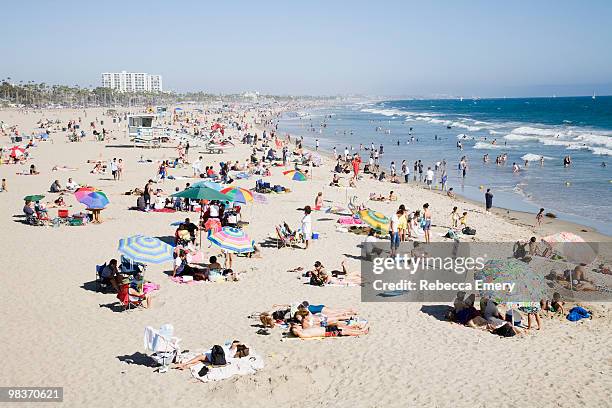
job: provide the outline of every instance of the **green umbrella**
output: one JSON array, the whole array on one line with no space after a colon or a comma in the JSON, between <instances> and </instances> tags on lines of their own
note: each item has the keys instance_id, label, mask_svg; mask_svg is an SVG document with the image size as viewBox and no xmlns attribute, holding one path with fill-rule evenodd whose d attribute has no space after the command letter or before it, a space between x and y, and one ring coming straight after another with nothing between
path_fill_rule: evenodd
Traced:
<instances>
[{"instance_id":1,"label":"green umbrella","mask_svg":"<svg viewBox=\"0 0 612 408\"><path fill-rule=\"evenodd\" d=\"M44 195L29 195L24 197L24 201L30 201L34 202L39 201L45 197Z\"/></svg>"},{"instance_id":2,"label":"green umbrella","mask_svg":"<svg viewBox=\"0 0 612 408\"><path fill-rule=\"evenodd\" d=\"M227 195L208 187L202 186L197 186L195 187L190 187L185 190L178 193L173 194L172 197L176 197L192 199L197 200L212 200L225 201L229 202L233 201L231 197Z\"/></svg>"}]
</instances>

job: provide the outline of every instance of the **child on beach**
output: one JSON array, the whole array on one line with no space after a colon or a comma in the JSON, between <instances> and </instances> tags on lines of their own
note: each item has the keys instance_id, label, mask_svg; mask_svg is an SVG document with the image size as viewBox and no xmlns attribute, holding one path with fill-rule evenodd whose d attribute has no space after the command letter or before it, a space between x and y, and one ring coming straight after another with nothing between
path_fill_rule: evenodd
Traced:
<instances>
[{"instance_id":1,"label":"child on beach","mask_svg":"<svg viewBox=\"0 0 612 408\"><path fill-rule=\"evenodd\" d=\"M1 182L0 191L1 192L6 192L7 190L7 185L6 180L4 177Z\"/></svg>"},{"instance_id":2,"label":"child on beach","mask_svg":"<svg viewBox=\"0 0 612 408\"><path fill-rule=\"evenodd\" d=\"M463 212L463 215L460 217L459 222L460 220L460 225L462 229L468 226L467 224L467 220L468 214L467 212Z\"/></svg>"}]
</instances>

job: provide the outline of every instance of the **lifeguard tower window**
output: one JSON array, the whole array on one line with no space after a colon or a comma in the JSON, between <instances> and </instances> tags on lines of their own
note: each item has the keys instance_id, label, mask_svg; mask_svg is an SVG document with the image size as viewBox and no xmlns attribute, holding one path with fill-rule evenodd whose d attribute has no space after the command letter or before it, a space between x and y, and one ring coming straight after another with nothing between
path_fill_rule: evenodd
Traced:
<instances>
[{"instance_id":1,"label":"lifeguard tower window","mask_svg":"<svg viewBox=\"0 0 612 408\"><path fill-rule=\"evenodd\" d=\"M129 117L129 126L140 127L152 127L153 121L153 117L134 116L136 117Z\"/></svg>"}]
</instances>

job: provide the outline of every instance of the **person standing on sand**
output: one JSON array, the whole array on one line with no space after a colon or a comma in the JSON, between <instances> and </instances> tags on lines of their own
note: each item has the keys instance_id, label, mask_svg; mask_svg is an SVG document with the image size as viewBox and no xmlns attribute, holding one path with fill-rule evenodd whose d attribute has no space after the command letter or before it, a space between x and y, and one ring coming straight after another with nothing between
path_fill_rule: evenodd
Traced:
<instances>
[{"instance_id":1,"label":"person standing on sand","mask_svg":"<svg viewBox=\"0 0 612 408\"><path fill-rule=\"evenodd\" d=\"M545 209L544 208L540 208L540 209L537 215L536 214L536 219L538 227L541 227L542 225L544 214Z\"/></svg>"},{"instance_id":2,"label":"person standing on sand","mask_svg":"<svg viewBox=\"0 0 612 408\"><path fill-rule=\"evenodd\" d=\"M399 217L403 215L403 210L400 208L391 218L389 228L391 256L392 257L396 256L397 250L399 247L400 242L399 227Z\"/></svg>"},{"instance_id":3,"label":"person standing on sand","mask_svg":"<svg viewBox=\"0 0 612 408\"><path fill-rule=\"evenodd\" d=\"M319 139L316 139L315 142L315 150L318 151L319 145Z\"/></svg>"},{"instance_id":4,"label":"person standing on sand","mask_svg":"<svg viewBox=\"0 0 612 408\"><path fill-rule=\"evenodd\" d=\"M430 242L431 217L431 213L429 209L429 205L430 204L426 203L423 206L423 216L424 222L423 227L425 239L425 242L428 243Z\"/></svg>"},{"instance_id":5,"label":"person standing on sand","mask_svg":"<svg viewBox=\"0 0 612 408\"><path fill-rule=\"evenodd\" d=\"M401 166L401 171L404 177L404 182L407 183L409 182L409 178L410 174L409 167L405 160L403 160Z\"/></svg>"},{"instance_id":6,"label":"person standing on sand","mask_svg":"<svg viewBox=\"0 0 612 408\"><path fill-rule=\"evenodd\" d=\"M306 205L304 209L304 215L301 221L302 227L302 233L305 244L305 248L303 249L308 249L312 233L312 221L311 214L312 210L310 206Z\"/></svg>"},{"instance_id":7,"label":"person standing on sand","mask_svg":"<svg viewBox=\"0 0 612 408\"><path fill-rule=\"evenodd\" d=\"M486 212L489 214L493 204L493 193L492 193L490 188L486 190L485 197L485 202Z\"/></svg>"}]
</instances>

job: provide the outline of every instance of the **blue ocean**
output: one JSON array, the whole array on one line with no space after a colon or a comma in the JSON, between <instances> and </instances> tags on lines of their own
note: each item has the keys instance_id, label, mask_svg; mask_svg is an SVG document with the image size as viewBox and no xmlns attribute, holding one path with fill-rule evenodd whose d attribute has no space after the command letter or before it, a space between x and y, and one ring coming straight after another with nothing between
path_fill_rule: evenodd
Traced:
<instances>
[{"instance_id":1,"label":"blue ocean","mask_svg":"<svg viewBox=\"0 0 612 408\"><path fill-rule=\"evenodd\" d=\"M312 146L319 138L320 148L330 152L335 146L340 154L347 147L356 153L360 146L383 145L382 165L395 161L398 166L404 160L411 164L421 159L426 167L446 159L449 185L459 194L471 199L483 201L482 187L494 189L494 206L536 213L540 206L564 219L590 226L612 236L612 96L589 97L565 97L497 99L397 100L354 104L287 114L279 124L279 132L304 137L306 144ZM458 163L465 155L469 166L465 179L457 170ZM508 157L504 164L496 165L496 157L504 154ZM572 166L564 167L563 158L571 156ZM513 162L520 166L520 172L512 172ZM458 140L462 145L462 151L457 146ZM489 162L483 161L486 154Z\"/></svg>"}]
</instances>

